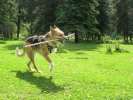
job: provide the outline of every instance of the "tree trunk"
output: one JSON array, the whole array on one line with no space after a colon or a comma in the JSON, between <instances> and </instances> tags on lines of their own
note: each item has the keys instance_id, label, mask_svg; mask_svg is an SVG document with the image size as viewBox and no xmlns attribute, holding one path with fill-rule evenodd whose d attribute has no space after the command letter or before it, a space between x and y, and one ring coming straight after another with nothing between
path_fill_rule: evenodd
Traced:
<instances>
[{"instance_id":1,"label":"tree trunk","mask_svg":"<svg viewBox=\"0 0 133 100\"><path fill-rule=\"evenodd\" d=\"M132 34L130 34L130 41L132 41Z\"/></svg>"},{"instance_id":2,"label":"tree trunk","mask_svg":"<svg viewBox=\"0 0 133 100\"><path fill-rule=\"evenodd\" d=\"M32 30L33 25L31 20L30 27L29 26L30 30L30 34L33 34L33 28Z\"/></svg>"},{"instance_id":3,"label":"tree trunk","mask_svg":"<svg viewBox=\"0 0 133 100\"><path fill-rule=\"evenodd\" d=\"M17 37L19 40L20 30L21 18L20 16L21 12L20 7L18 7L18 13L17 26Z\"/></svg>"},{"instance_id":4,"label":"tree trunk","mask_svg":"<svg viewBox=\"0 0 133 100\"><path fill-rule=\"evenodd\" d=\"M79 43L79 39L78 32L75 32L75 43Z\"/></svg>"},{"instance_id":5,"label":"tree trunk","mask_svg":"<svg viewBox=\"0 0 133 100\"><path fill-rule=\"evenodd\" d=\"M101 35L99 33L98 35L98 41L102 40L101 39Z\"/></svg>"}]
</instances>

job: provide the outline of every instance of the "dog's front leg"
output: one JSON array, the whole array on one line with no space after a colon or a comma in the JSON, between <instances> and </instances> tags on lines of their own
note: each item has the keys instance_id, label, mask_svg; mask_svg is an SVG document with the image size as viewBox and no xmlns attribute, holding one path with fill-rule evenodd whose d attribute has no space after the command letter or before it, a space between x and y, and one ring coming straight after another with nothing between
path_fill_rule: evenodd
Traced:
<instances>
[{"instance_id":1,"label":"dog's front leg","mask_svg":"<svg viewBox=\"0 0 133 100\"><path fill-rule=\"evenodd\" d=\"M50 72L53 70L54 64L53 65L52 61L49 56L49 53L45 53L44 56L46 60L47 60L49 64Z\"/></svg>"},{"instance_id":2,"label":"dog's front leg","mask_svg":"<svg viewBox=\"0 0 133 100\"><path fill-rule=\"evenodd\" d=\"M54 65L53 63L49 63L49 68L51 73L52 72Z\"/></svg>"}]
</instances>

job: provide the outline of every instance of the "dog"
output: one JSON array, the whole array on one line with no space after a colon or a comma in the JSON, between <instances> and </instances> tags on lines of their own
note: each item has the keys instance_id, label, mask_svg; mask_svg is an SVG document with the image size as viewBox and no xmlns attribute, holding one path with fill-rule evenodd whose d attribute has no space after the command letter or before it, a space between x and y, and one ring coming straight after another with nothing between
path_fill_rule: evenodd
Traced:
<instances>
[{"instance_id":1,"label":"dog","mask_svg":"<svg viewBox=\"0 0 133 100\"><path fill-rule=\"evenodd\" d=\"M22 56L26 53L29 59L29 62L27 63L28 69L32 72L41 72L38 68L35 63L34 57L36 52L40 53L46 60L49 64L50 72L52 71L54 66L52 61L50 57L49 56L49 48L53 48L56 47L57 43L60 42L62 43L64 41L65 37L64 33L61 29L54 25L53 28L51 25L50 27L50 31L48 32L44 35L36 36L38 35L31 36L26 39L25 42L23 49L23 51L21 50L17 47L16 50L16 55L18 56ZM37 44L39 45L34 45L34 44L42 42L46 42L44 41L50 41L45 43ZM31 68L31 63L34 66L32 67ZM56 41L52 41L49 40L58 40ZM27 46L28 45L30 46ZM32 46L33 45L35 46Z\"/></svg>"}]
</instances>

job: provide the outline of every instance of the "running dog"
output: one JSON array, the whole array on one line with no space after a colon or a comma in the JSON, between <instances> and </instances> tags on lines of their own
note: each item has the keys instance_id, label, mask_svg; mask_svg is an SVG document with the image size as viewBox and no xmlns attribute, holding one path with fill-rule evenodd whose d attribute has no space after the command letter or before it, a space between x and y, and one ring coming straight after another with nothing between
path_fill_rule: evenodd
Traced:
<instances>
[{"instance_id":1,"label":"running dog","mask_svg":"<svg viewBox=\"0 0 133 100\"><path fill-rule=\"evenodd\" d=\"M40 72L40 71L37 67L35 63L34 56L36 52L40 53L46 60L47 61L48 61L50 69L51 72L54 66L52 61L49 56L49 49L48 51L49 47L50 47L54 48L57 44L59 42L63 42L65 37L64 32L56 26L54 24L54 27L50 26L50 31L48 32L44 35L36 36L38 35L28 37L25 41L24 48L23 46L23 51L21 50L17 47L16 50L16 55L18 56L22 56L26 53L30 61L27 64L28 67L31 72ZM39 44L40 42L44 42L46 41L50 41L50 42L43 43ZM51 41L52 40L58 40L56 41ZM38 43L37 45L33 45L37 43ZM33 67L31 65L32 63ZM27 46L28 45L30 46Z\"/></svg>"}]
</instances>

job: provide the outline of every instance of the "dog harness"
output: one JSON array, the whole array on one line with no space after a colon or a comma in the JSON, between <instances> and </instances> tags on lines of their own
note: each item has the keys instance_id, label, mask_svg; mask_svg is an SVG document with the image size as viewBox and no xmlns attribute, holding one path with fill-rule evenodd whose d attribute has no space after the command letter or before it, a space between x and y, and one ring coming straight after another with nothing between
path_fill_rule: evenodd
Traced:
<instances>
[{"instance_id":1,"label":"dog harness","mask_svg":"<svg viewBox=\"0 0 133 100\"><path fill-rule=\"evenodd\" d=\"M39 35L41 36L37 35L31 36L26 39L26 43L27 42L31 44L40 43L38 42L43 42L47 41L48 37L48 34L44 35ZM55 46L53 46L48 43L45 44L47 45L49 52L50 50L50 54L51 52L54 47ZM38 47L40 45L34 45L36 46L32 46L34 47Z\"/></svg>"}]
</instances>

